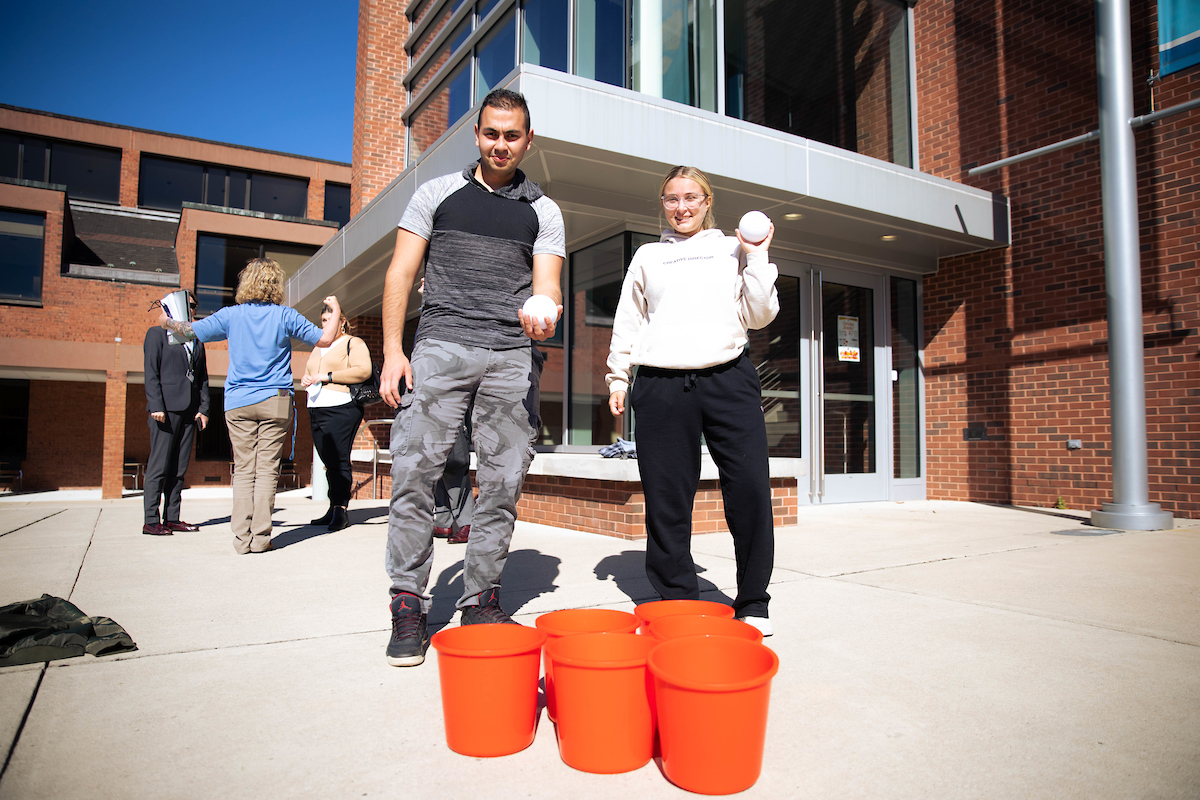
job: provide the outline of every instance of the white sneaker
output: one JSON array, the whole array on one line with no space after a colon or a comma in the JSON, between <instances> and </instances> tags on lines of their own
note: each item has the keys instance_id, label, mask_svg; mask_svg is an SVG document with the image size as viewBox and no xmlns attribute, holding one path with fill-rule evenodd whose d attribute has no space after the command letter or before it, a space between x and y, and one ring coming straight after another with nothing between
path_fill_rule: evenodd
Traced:
<instances>
[{"instance_id":1,"label":"white sneaker","mask_svg":"<svg viewBox=\"0 0 1200 800\"><path fill-rule=\"evenodd\" d=\"M754 627L760 631L765 638L773 635L773 626L769 618L765 617L751 616L746 616L742 617L737 617L738 620Z\"/></svg>"}]
</instances>

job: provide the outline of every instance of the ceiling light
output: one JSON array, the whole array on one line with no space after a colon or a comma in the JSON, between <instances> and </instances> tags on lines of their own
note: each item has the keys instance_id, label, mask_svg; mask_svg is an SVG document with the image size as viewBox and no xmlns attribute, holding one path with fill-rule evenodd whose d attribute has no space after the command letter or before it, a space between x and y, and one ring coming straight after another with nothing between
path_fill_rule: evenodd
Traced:
<instances>
[{"instance_id":1,"label":"ceiling light","mask_svg":"<svg viewBox=\"0 0 1200 800\"><path fill-rule=\"evenodd\" d=\"M783 215L784 220L794 221L798 220L803 219L805 215L801 213L787 213Z\"/></svg>"},{"instance_id":2,"label":"ceiling light","mask_svg":"<svg viewBox=\"0 0 1200 800\"><path fill-rule=\"evenodd\" d=\"M881 240L887 242L892 242L898 240L899 236L892 234L887 234L880 237Z\"/></svg>"}]
</instances>

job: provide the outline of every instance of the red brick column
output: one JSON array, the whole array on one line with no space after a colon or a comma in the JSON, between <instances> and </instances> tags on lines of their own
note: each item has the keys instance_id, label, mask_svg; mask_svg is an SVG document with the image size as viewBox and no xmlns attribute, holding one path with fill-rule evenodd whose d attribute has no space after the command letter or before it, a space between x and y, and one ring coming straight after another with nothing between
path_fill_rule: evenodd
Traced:
<instances>
[{"instance_id":1,"label":"red brick column","mask_svg":"<svg viewBox=\"0 0 1200 800\"><path fill-rule=\"evenodd\" d=\"M409 61L402 45L409 32L409 23L404 11L408 0L362 0L359 4L359 20L352 158L351 213L356 214L403 170L405 157L405 127L399 117L407 105L407 93L402 81Z\"/></svg>"},{"instance_id":2,"label":"red brick column","mask_svg":"<svg viewBox=\"0 0 1200 800\"><path fill-rule=\"evenodd\" d=\"M125 449L126 403L127 393L127 372L108 370L105 391L104 437L101 486L103 499L118 499L122 496L123 484L123 469Z\"/></svg>"}]
</instances>

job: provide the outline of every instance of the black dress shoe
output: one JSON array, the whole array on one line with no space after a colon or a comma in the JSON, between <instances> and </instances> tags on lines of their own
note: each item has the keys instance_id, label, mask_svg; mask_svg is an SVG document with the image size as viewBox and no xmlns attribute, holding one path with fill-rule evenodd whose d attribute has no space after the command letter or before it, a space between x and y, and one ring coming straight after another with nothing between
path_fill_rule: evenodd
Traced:
<instances>
[{"instance_id":1,"label":"black dress shoe","mask_svg":"<svg viewBox=\"0 0 1200 800\"><path fill-rule=\"evenodd\" d=\"M310 524L315 525L327 525L332 521L334 513L334 506L331 505L325 514L318 518L311 520Z\"/></svg>"},{"instance_id":2,"label":"black dress shoe","mask_svg":"<svg viewBox=\"0 0 1200 800\"><path fill-rule=\"evenodd\" d=\"M327 530L331 532L341 530L349 526L348 516L345 508L340 506L334 506L331 512L332 516L329 522Z\"/></svg>"},{"instance_id":3,"label":"black dress shoe","mask_svg":"<svg viewBox=\"0 0 1200 800\"><path fill-rule=\"evenodd\" d=\"M199 531L199 526L182 521L169 521L164 523L164 527L168 528L170 531L179 532L192 532Z\"/></svg>"},{"instance_id":4,"label":"black dress shoe","mask_svg":"<svg viewBox=\"0 0 1200 800\"><path fill-rule=\"evenodd\" d=\"M156 523L148 523L143 525L142 533L147 535L162 536L168 536L173 535L172 531L164 525Z\"/></svg>"}]
</instances>

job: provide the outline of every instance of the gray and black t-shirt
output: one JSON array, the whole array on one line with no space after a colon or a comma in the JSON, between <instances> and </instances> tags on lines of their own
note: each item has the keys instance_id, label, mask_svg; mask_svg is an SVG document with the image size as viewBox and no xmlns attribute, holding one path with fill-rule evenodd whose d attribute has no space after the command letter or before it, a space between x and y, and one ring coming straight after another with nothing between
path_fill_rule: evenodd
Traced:
<instances>
[{"instance_id":1,"label":"gray and black t-shirt","mask_svg":"<svg viewBox=\"0 0 1200 800\"><path fill-rule=\"evenodd\" d=\"M422 315L415 341L428 338L494 349L510 349L529 345L530 340L523 332L516 313L531 294L533 255L546 254L565 256L565 232L560 208L518 169L513 182L494 194L475 179L476 161L460 173L443 176L421 184L410 201L398 226L428 240Z\"/></svg>"}]
</instances>

